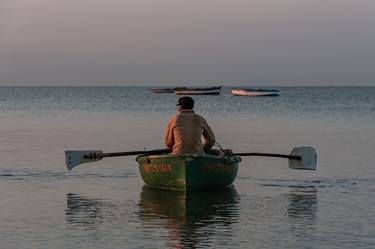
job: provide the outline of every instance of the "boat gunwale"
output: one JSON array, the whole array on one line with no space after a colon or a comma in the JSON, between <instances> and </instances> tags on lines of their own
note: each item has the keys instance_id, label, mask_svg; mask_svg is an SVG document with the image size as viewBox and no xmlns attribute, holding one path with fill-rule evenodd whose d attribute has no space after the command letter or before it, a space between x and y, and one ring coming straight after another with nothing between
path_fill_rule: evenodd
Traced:
<instances>
[{"instance_id":1,"label":"boat gunwale","mask_svg":"<svg viewBox=\"0 0 375 249\"><path fill-rule=\"evenodd\" d=\"M207 154L182 154L184 155L171 154L151 155L144 154L142 155L137 156L136 161L138 161L138 158L158 159L173 158L181 158L185 159L185 160L190 158L193 159L207 158L212 159L220 159L224 160L229 158L233 158L235 162L241 162L242 158L238 156L232 155L223 156L219 156Z\"/></svg>"}]
</instances>

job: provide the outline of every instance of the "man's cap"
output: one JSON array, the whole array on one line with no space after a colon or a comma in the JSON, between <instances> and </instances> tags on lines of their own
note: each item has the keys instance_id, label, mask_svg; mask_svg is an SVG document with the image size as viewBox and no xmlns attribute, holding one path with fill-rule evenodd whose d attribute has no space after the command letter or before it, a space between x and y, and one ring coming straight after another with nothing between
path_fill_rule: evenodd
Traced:
<instances>
[{"instance_id":1,"label":"man's cap","mask_svg":"<svg viewBox=\"0 0 375 249\"><path fill-rule=\"evenodd\" d=\"M193 109L194 105L194 100L190 97L185 96L186 97L184 97L179 98L179 100L177 106L181 106L182 109Z\"/></svg>"}]
</instances>

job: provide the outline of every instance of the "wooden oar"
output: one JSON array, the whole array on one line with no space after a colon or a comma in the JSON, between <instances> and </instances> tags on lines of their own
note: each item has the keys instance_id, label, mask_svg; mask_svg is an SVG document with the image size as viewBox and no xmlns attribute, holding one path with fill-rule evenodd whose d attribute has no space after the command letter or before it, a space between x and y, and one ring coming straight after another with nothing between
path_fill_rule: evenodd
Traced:
<instances>
[{"instance_id":1,"label":"wooden oar","mask_svg":"<svg viewBox=\"0 0 375 249\"><path fill-rule=\"evenodd\" d=\"M171 151L168 149L156 149L158 150L140 151L119 152L109 153L103 153L103 151L99 150L87 150L65 151L65 155L66 163L68 169L71 170L75 167L81 164L86 163L92 162L96 161L101 160L105 157L114 157L127 156L147 154L148 155L156 155L164 153L168 153Z\"/></svg>"},{"instance_id":2,"label":"wooden oar","mask_svg":"<svg viewBox=\"0 0 375 249\"><path fill-rule=\"evenodd\" d=\"M262 156L269 157L288 158L289 160L289 168L293 169L304 170L316 170L317 154L313 147L295 147L289 155L283 154L261 153L233 153L233 155L240 156Z\"/></svg>"},{"instance_id":3,"label":"wooden oar","mask_svg":"<svg viewBox=\"0 0 375 249\"><path fill-rule=\"evenodd\" d=\"M171 151L168 149L157 149L159 150L141 151L118 152L110 153L104 153L100 150L89 150L69 151L65 151L65 156L67 168L71 170L75 167L81 164L101 160L106 157L116 157L125 156L140 155L144 154L149 155L156 155L164 153L168 153ZM295 147L289 155L282 154L262 153L253 152L251 153L233 153L233 155L238 156L261 156L268 157L289 158L289 168L295 169L306 170L315 170L316 166L317 156L315 149L311 147Z\"/></svg>"}]
</instances>

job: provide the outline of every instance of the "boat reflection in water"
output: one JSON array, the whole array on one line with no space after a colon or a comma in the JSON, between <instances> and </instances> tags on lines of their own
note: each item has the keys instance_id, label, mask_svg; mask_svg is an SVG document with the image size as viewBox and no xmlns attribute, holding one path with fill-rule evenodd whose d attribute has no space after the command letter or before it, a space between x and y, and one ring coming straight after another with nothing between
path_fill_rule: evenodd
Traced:
<instances>
[{"instance_id":1,"label":"boat reflection in water","mask_svg":"<svg viewBox=\"0 0 375 249\"><path fill-rule=\"evenodd\" d=\"M79 194L67 194L67 206L65 210L65 219L70 231L74 231L76 238L84 237L86 241L97 241L100 237L100 242L109 244L103 244L105 248L119 248L130 244L135 248L231 248L230 243L239 243L234 247L243 248L262 248L265 236L271 229L279 235L266 241L270 248L276 248L280 243L280 237L287 238L283 248L288 245L292 248L300 248L305 246L309 237L316 235L318 205L317 190L315 186L288 186L278 195L267 194L263 195L258 192L244 194L241 200L234 186L225 189L210 191L190 192L161 190L144 187L138 197L133 195L128 195L126 199L115 200L86 197ZM285 187L278 184L277 188ZM267 186L259 188L266 190Z\"/></svg>"},{"instance_id":2,"label":"boat reflection in water","mask_svg":"<svg viewBox=\"0 0 375 249\"><path fill-rule=\"evenodd\" d=\"M226 236L231 236L234 225L239 221L239 210L238 206L240 199L238 194L233 186L228 188L211 191L206 191L187 193L183 191L170 191L143 187L138 201L134 200L113 201L106 199L88 197L72 193L67 193L67 206L65 210L65 219L70 229L78 233L83 233L90 236L94 239L104 231L110 232L105 236L111 236L111 231L115 234L128 234L132 234L132 237L121 237L119 244L126 242L133 239L134 247L141 246L144 242L146 249L152 241L157 241L159 248L164 245L169 248L197 248L212 246L218 238L225 240ZM148 234L147 240L142 241L144 234ZM134 225L142 228L134 231ZM115 237L110 239L120 239Z\"/></svg>"},{"instance_id":3,"label":"boat reflection in water","mask_svg":"<svg viewBox=\"0 0 375 249\"><path fill-rule=\"evenodd\" d=\"M140 216L144 225L148 227L152 226L163 227L167 229L170 243L172 243L171 247L182 248L199 248L212 245L212 236L219 234L223 236L230 233L233 224L238 222L238 205L240 198L234 187L218 190L195 192L187 193L183 191L177 191L159 190L144 186L140 198Z\"/></svg>"}]
</instances>

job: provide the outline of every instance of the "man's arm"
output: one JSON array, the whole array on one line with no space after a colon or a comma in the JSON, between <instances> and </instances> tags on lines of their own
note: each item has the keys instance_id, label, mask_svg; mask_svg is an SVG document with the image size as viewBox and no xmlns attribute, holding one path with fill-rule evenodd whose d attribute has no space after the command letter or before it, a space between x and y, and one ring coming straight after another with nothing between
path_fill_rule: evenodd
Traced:
<instances>
[{"instance_id":1,"label":"man's arm","mask_svg":"<svg viewBox=\"0 0 375 249\"><path fill-rule=\"evenodd\" d=\"M212 130L209 126L207 122L202 117L203 136L204 138L203 149L206 153L212 148L216 141L215 138L214 134Z\"/></svg>"},{"instance_id":2,"label":"man's arm","mask_svg":"<svg viewBox=\"0 0 375 249\"><path fill-rule=\"evenodd\" d=\"M172 119L168 122L168 123L166 131L165 142L165 143L168 149L169 148L172 152L173 150L174 142L173 129L174 123Z\"/></svg>"}]
</instances>

